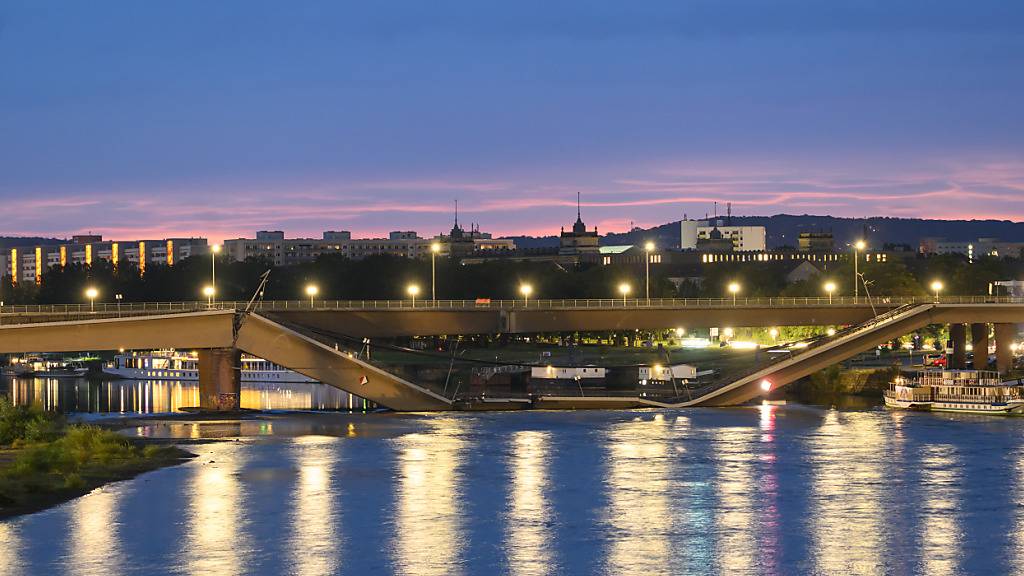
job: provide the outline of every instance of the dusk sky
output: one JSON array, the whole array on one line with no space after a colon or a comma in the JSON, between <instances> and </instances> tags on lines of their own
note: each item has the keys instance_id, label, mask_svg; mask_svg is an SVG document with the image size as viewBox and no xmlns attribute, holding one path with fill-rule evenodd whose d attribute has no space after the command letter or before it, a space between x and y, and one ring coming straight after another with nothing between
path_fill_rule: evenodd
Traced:
<instances>
[{"instance_id":1,"label":"dusk sky","mask_svg":"<svg viewBox=\"0 0 1024 576\"><path fill-rule=\"evenodd\" d=\"M496 234L552 234L575 219L575 191L583 194L585 222L603 231L624 231L632 222L645 227L710 212L715 199L742 215L794 213L1024 220L1024 3L1004 0L841 1L741 0L618 2L404 2L51 2L2 0L0 9L0 235L67 235L88 230L121 239L200 235L219 240L277 228L292 236L319 236L324 229L350 230L359 237L412 228L426 237L451 228L452 200L459 198L461 220Z\"/></svg>"}]
</instances>

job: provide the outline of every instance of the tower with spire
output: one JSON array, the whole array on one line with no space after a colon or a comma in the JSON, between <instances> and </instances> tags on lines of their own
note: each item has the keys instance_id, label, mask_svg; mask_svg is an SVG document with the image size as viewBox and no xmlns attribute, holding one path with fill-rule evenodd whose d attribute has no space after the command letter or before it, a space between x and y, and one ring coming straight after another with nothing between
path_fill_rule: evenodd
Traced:
<instances>
[{"instance_id":1,"label":"tower with spire","mask_svg":"<svg viewBox=\"0 0 1024 576\"><path fill-rule=\"evenodd\" d=\"M571 232L566 232L563 226L560 235L560 242L559 255L566 256L576 256L588 253L597 253L600 249L598 232L596 226L592 231L588 231L581 217L581 197L579 192L577 192L577 220L573 223Z\"/></svg>"}]
</instances>

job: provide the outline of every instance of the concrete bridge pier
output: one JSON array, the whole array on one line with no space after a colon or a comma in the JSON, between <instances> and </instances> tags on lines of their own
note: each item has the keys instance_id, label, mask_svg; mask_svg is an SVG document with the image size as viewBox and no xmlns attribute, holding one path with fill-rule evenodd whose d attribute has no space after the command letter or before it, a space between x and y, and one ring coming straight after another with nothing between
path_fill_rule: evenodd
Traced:
<instances>
[{"instance_id":1,"label":"concrete bridge pier","mask_svg":"<svg viewBox=\"0 0 1024 576\"><path fill-rule=\"evenodd\" d=\"M973 354L973 368L976 370L986 370L988 362L989 332L988 323L971 323L971 334Z\"/></svg>"},{"instance_id":2,"label":"concrete bridge pier","mask_svg":"<svg viewBox=\"0 0 1024 576\"><path fill-rule=\"evenodd\" d=\"M240 409L241 373L241 351L235 348L210 348L198 350L199 384L200 408L204 410L217 411L236 411Z\"/></svg>"},{"instance_id":3,"label":"concrete bridge pier","mask_svg":"<svg viewBox=\"0 0 1024 576\"><path fill-rule=\"evenodd\" d=\"M1012 343L1015 330L1015 325L1006 323L998 323L994 325L996 349L996 365L997 371L1001 374L1006 374L1012 366L1013 354L1010 347Z\"/></svg>"},{"instance_id":4,"label":"concrete bridge pier","mask_svg":"<svg viewBox=\"0 0 1024 576\"><path fill-rule=\"evenodd\" d=\"M965 369L966 365L966 325L962 323L952 323L949 329L952 342L952 356L950 360L949 366L954 369Z\"/></svg>"}]
</instances>

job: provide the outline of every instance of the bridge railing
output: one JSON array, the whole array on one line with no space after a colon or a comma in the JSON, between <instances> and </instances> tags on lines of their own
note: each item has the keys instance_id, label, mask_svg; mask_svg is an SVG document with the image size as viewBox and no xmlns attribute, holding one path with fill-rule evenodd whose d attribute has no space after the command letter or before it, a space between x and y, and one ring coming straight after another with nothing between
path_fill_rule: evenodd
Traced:
<instances>
[{"instance_id":1,"label":"bridge railing","mask_svg":"<svg viewBox=\"0 0 1024 576\"><path fill-rule=\"evenodd\" d=\"M362 300L278 300L258 302L255 306L256 310L267 311L340 310L431 310L454 311L481 310L610 309L748 308L768 308L822 306L841 307L878 307L886 309L912 304L934 303L955 304L1010 303L1024 305L1024 297L960 296L924 297L893 296L889 297L764 297L712 298L657 298L488 300ZM96 315L111 316L240 309L244 309L248 303L243 301L184 301L180 302L105 302L40 305L5 305L0 308L1 315Z\"/></svg>"}]
</instances>

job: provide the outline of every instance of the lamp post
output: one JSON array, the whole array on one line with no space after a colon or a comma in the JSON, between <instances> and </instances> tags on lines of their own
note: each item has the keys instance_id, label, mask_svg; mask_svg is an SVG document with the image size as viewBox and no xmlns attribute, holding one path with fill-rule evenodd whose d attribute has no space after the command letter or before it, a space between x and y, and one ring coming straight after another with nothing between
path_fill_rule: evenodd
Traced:
<instances>
[{"instance_id":1,"label":"lamp post","mask_svg":"<svg viewBox=\"0 0 1024 576\"><path fill-rule=\"evenodd\" d=\"M731 282L728 286L728 291L732 294L734 307L737 302L737 295L741 288L738 282Z\"/></svg>"},{"instance_id":2,"label":"lamp post","mask_svg":"<svg viewBox=\"0 0 1024 576\"><path fill-rule=\"evenodd\" d=\"M832 305L832 300L833 294L836 288L836 283L829 281L824 286L825 291L828 293L829 300L829 304Z\"/></svg>"},{"instance_id":3,"label":"lamp post","mask_svg":"<svg viewBox=\"0 0 1024 576\"><path fill-rule=\"evenodd\" d=\"M432 300L436 307L436 266L435 261L436 255L441 251L441 246L439 242L435 242L430 245L431 255L431 292Z\"/></svg>"},{"instance_id":4,"label":"lamp post","mask_svg":"<svg viewBox=\"0 0 1024 576\"><path fill-rule=\"evenodd\" d=\"M115 298L117 305L117 313L119 319L121 316L121 302L123 298L123 294L117 294L116 293Z\"/></svg>"},{"instance_id":5,"label":"lamp post","mask_svg":"<svg viewBox=\"0 0 1024 576\"><path fill-rule=\"evenodd\" d=\"M935 301L937 304L940 300L940 293L944 286L942 282L938 280L934 280L930 285L931 290L935 293Z\"/></svg>"},{"instance_id":6,"label":"lamp post","mask_svg":"<svg viewBox=\"0 0 1024 576\"><path fill-rule=\"evenodd\" d=\"M650 241L646 242L644 247L645 251L645 294L648 306L650 303L650 274L649 276L650 266L651 254L655 249L655 244Z\"/></svg>"},{"instance_id":7,"label":"lamp post","mask_svg":"<svg viewBox=\"0 0 1024 576\"><path fill-rule=\"evenodd\" d=\"M773 341L774 342L777 338L779 334L779 333L778 329L773 327L769 330L769 334Z\"/></svg>"},{"instance_id":8,"label":"lamp post","mask_svg":"<svg viewBox=\"0 0 1024 576\"><path fill-rule=\"evenodd\" d=\"M859 253L866 248L866 244L863 240L859 240L854 243L854 251L855 255L854 262L854 274L855 296L855 302L859 295Z\"/></svg>"},{"instance_id":9,"label":"lamp post","mask_svg":"<svg viewBox=\"0 0 1024 576\"><path fill-rule=\"evenodd\" d=\"M623 282L618 287L619 292L622 294L623 301L623 305L625 306L627 297L631 290L631 286L627 283Z\"/></svg>"},{"instance_id":10,"label":"lamp post","mask_svg":"<svg viewBox=\"0 0 1024 576\"><path fill-rule=\"evenodd\" d=\"M310 298L310 305L312 309L314 305L314 299L318 292L318 286L312 284L306 285L305 291L306 295Z\"/></svg>"},{"instance_id":11,"label":"lamp post","mask_svg":"<svg viewBox=\"0 0 1024 576\"><path fill-rule=\"evenodd\" d=\"M206 285L202 290L203 295L207 297L208 301L208 307L212 308L213 304L213 299L216 292L215 288L211 285Z\"/></svg>"},{"instance_id":12,"label":"lamp post","mask_svg":"<svg viewBox=\"0 0 1024 576\"><path fill-rule=\"evenodd\" d=\"M407 293L411 298L413 308L415 307L416 297L419 294L420 290L419 286L415 284L410 284L407 288Z\"/></svg>"},{"instance_id":13,"label":"lamp post","mask_svg":"<svg viewBox=\"0 0 1024 576\"><path fill-rule=\"evenodd\" d=\"M221 250L221 244L215 244L211 246L211 285L213 293L211 296L210 303L212 307L212 298L216 291L216 259Z\"/></svg>"},{"instance_id":14,"label":"lamp post","mask_svg":"<svg viewBox=\"0 0 1024 576\"><path fill-rule=\"evenodd\" d=\"M86 297L90 300L90 311L94 313L94 304L95 300L98 296L98 290L94 287L88 287L85 292Z\"/></svg>"},{"instance_id":15,"label":"lamp post","mask_svg":"<svg viewBox=\"0 0 1024 576\"><path fill-rule=\"evenodd\" d=\"M524 307L528 307L529 300L530 294L531 296L533 290L532 285L528 284L522 284L520 287L520 292L524 297Z\"/></svg>"}]
</instances>

